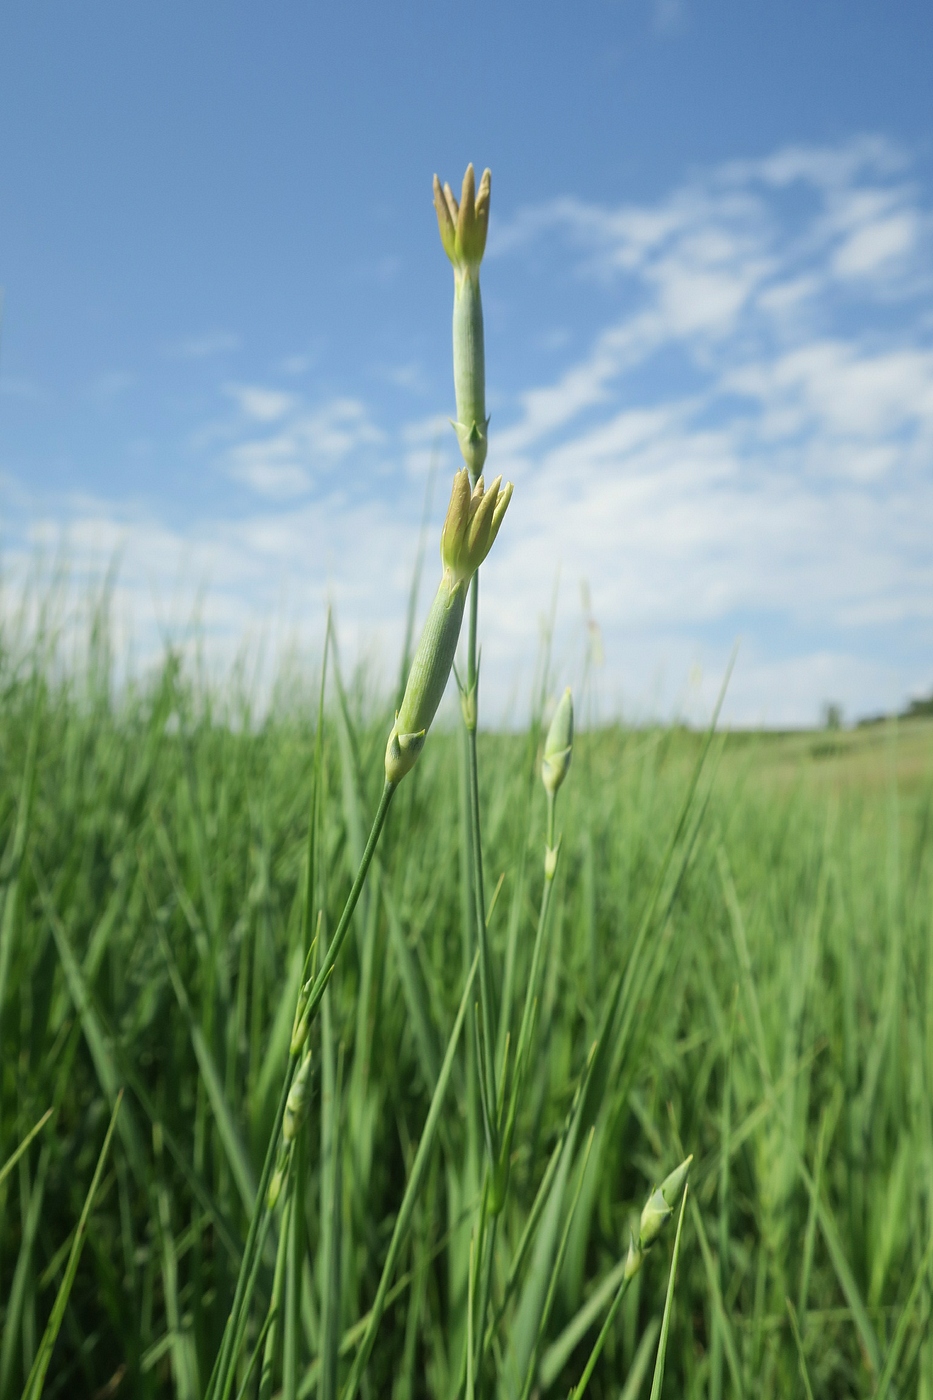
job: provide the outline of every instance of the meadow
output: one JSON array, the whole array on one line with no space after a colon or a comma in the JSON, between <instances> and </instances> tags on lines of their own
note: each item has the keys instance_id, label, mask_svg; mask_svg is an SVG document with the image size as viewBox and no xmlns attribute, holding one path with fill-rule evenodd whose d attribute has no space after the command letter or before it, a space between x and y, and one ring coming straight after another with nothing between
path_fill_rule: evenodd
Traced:
<instances>
[{"instance_id":1,"label":"meadow","mask_svg":"<svg viewBox=\"0 0 933 1400\"><path fill-rule=\"evenodd\" d=\"M260 709L236 675L220 688L171 651L156 675L115 685L106 598L92 615L86 650L67 659L51 621L0 643L0 1398L173 1396L180 1400L530 1399L548 1394L637 1397L933 1396L930 1266L933 1255L933 988L930 725L921 719L816 735L734 734L675 727L573 726L572 695L559 689L545 642L525 733L485 733L479 723L479 573L508 510L513 486L483 477L488 447L481 275L492 177L466 168L460 200L434 177L438 232L454 273L453 363L460 456L441 537L442 578L414 646L420 563L416 565L397 693L343 675L329 616L316 688L283 682ZM459 649L460 722L430 731ZM576 707L592 714L586 671Z\"/></svg>"},{"instance_id":2,"label":"meadow","mask_svg":"<svg viewBox=\"0 0 933 1400\"><path fill-rule=\"evenodd\" d=\"M230 1393L340 1396L352 1372L363 1396L564 1395L579 1381L621 1280L632 1229L654 1186L692 1153L673 1295L668 1295L677 1213L620 1299L588 1383L591 1396L856 1396L933 1396L930 1263L933 1192L933 725L922 719L830 733L704 735L681 727L583 728L557 808L560 853L535 976L530 973L545 879L546 804L540 769L546 701L558 687L542 675L526 732L477 736L496 1084L506 1084L528 985L536 988L502 1208L479 1240L476 1222L487 1179L479 999L468 995L476 939L468 746L463 728L436 729L397 796L308 1043L310 1071L284 1190L258 1247ZM60 1299L43 1395L202 1397L223 1342L283 1081L308 948L336 927L378 805L391 708L331 663L322 707L313 688L283 687L259 716L236 685L212 691L172 656L147 683L115 690L103 627L81 666L57 668L36 653L0 655L0 1397L23 1394L56 1299ZM667 1297L664 1379L654 1369Z\"/></svg>"}]
</instances>

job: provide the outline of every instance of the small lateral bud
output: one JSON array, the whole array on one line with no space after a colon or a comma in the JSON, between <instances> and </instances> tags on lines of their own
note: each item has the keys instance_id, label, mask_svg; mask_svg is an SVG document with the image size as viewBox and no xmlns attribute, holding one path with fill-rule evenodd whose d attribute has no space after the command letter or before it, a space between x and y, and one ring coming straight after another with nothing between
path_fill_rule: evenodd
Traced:
<instances>
[{"instance_id":1,"label":"small lateral bud","mask_svg":"<svg viewBox=\"0 0 933 1400\"><path fill-rule=\"evenodd\" d=\"M640 1224L639 1243L642 1250L648 1251L671 1216L682 1189L692 1159L691 1155L673 1171L651 1195L642 1212Z\"/></svg>"},{"instance_id":2,"label":"small lateral bud","mask_svg":"<svg viewBox=\"0 0 933 1400\"><path fill-rule=\"evenodd\" d=\"M283 1120L283 1140L289 1144L296 1137L304 1117L308 1102L311 1056L309 1051L305 1055L292 1083L286 1102Z\"/></svg>"},{"instance_id":3,"label":"small lateral bud","mask_svg":"<svg viewBox=\"0 0 933 1400\"><path fill-rule=\"evenodd\" d=\"M270 1210L274 1208L280 1197L285 1175L285 1164L280 1164L277 1165L269 1184L267 1195L267 1205Z\"/></svg>"},{"instance_id":4,"label":"small lateral bud","mask_svg":"<svg viewBox=\"0 0 933 1400\"><path fill-rule=\"evenodd\" d=\"M565 779L571 763L573 738L573 707L571 690L567 688L558 704L551 722L545 744L542 766L542 780L549 796L554 796Z\"/></svg>"},{"instance_id":5,"label":"small lateral bud","mask_svg":"<svg viewBox=\"0 0 933 1400\"><path fill-rule=\"evenodd\" d=\"M644 1255L633 1235L630 1235L630 1241L625 1265L624 1276L627 1281L636 1275L640 1270L644 1261Z\"/></svg>"},{"instance_id":6,"label":"small lateral bud","mask_svg":"<svg viewBox=\"0 0 933 1400\"><path fill-rule=\"evenodd\" d=\"M303 1048L307 1037L309 1027L305 1012L310 994L311 982L310 980L302 986L297 1003L290 1044L290 1053L292 1057L297 1056Z\"/></svg>"},{"instance_id":7,"label":"small lateral bud","mask_svg":"<svg viewBox=\"0 0 933 1400\"><path fill-rule=\"evenodd\" d=\"M558 847L546 847L544 867L545 879L549 881L553 880L557 867Z\"/></svg>"}]
</instances>

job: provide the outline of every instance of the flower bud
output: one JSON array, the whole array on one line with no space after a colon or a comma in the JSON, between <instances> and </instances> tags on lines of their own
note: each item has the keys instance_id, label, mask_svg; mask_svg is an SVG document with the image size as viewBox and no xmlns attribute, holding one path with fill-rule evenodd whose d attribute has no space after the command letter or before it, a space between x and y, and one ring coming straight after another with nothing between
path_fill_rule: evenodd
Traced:
<instances>
[{"instance_id":1,"label":"flower bud","mask_svg":"<svg viewBox=\"0 0 933 1400\"><path fill-rule=\"evenodd\" d=\"M554 713L545 744L542 766L542 780L549 796L553 796L562 784L569 770L572 754L573 732L573 708L571 691L567 687Z\"/></svg>"},{"instance_id":2,"label":"flower bud","mask_svg":"<svg viewBox=\"0 0 933 1400\"><path fill-rule=\"evenodd\" d=\"M466 468L455 475L450 502L441 537L441 553L445 571L424 627L408 678L404 696L387 744L385 759L386 780L395 784L410 771L419 756L447 684L457 647L469 581L488 553L496 537L513 491L510 483L501 491L498 477L487 493L481 477L471 492Z\"/></svg>"},{"instance_id":3,"label":"flower bud","mask_svg":"<svg viewBox=\"0 0 933 1400\"><path fill-rule=\"evenodd\" d=\"M434 200L442 243L454 269L455 289L453 320L453 358L457 419L454 424L463 457L474 481L483 469L488 447L485 390L484 335L479 269L485 248L490 204L491 172L486 169L476 193L473 166L469 165L465 174L459 206L448 184L442 188L436 174L434 178Z\"/></svg>"},{"instance_id":4,"label":"flower bud","mask_svg":"<svg viewBox=\"0 0 933 1400\"><path fill-rule=\"evenodd\" d=\"M297 1056L303 1048L306 1040L309 1028L309 1023L305 1015L313 978L309 980L301 987L295 1013L290 1044L290 1056Z\"/></svg>"},{"instance_id":5,"label":"flower bud","mask_svg":"<svg viewBox=\"0 0 933 1400\"><path fill-rule=\"evenodd\" d=\"M442 244L456 272L468 266L478 268L484 255L488 226L491 185L491 172L486 168L476 192L474 168L470 163L464 175L460 204L456 199L449 184L441 185L435 174L433 184L433 194Z\"/></svg>"},{"instance_id":6,"label":"flower bud","mask_svg":"<svg viewBox=\"0 0 933 1400\"><path fill-rule=\"evenodd\" d=\"M692 1154L674 1170L651 1195L642 1212L640 1224L639 1243L642 1250L647 1251L655 1241L672 1213L692 1161Z\"/></svg>"},{"instance_id":7,"label":"flower bud","mask_svg":"<svg viewBox=\"0 0 933 1400\"><path fill-rule=\"evenodd\" d=\"M639 1272L644 1261L644 1253L639 1247L638 1242L634 1239L634 1234L630 1234L630 1241L625 1264L624 1276L627 1282Z\"/></svg>"},{"instance_id":8,"label":"flower bud","mask_svg":"<svg viewBox=\"0 0 933 1400\"><path fill-rule=\"evenodd\" d=\"M270 1210L274 1209L280 1196L285 1177L285 1165L277 1165L277 1166L270 1180L267 1196L267 1205Z\"/></svg>"},{"instance_id":9,"label":"flower bud","mask_svg":"<svg viewBox=\"0 0 933 1400\"><path fill-rule=\"evenodd\" d=\"M293 1141L301 1126L308 1103L311 1057L310 1050L305 1055L291 1085L286 1102L283 1119L283 1138L286 1143Z\"/></svg>"}]
</instances>

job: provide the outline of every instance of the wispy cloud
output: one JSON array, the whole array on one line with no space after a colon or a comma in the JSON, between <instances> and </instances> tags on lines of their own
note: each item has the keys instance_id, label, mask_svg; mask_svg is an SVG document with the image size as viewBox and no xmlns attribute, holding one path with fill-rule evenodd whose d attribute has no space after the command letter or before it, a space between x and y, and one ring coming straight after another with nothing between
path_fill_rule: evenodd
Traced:
<instances>
[{"instance_id":1,"label":"wispy cloud","mask_svg":"<svg viewBox=\"0 0 933 1400\"><path fill-rule=\"evenodd\" d=\"M183 338L169 347L168 353L172 356L180 359L201 360L229 354L241 349L243 344L242 336L231 331L215 330L201 334Z\"/></svg>"},{"instance_id":2,"label":"wispy cloud","mask_svg":"<svg viewBox=\"0 0 933 1400\"><path fill-rule=\"evenodd\" d=\"M364 405L356 399L338 398L320 406L310 407L302 396L263 386L237 386L228 389L239 410L238 421L225 428L229 441L221 463L230 476L251 488L256 494L276 501L296 498L314 489L327 491L335 485L333 474L339 465L382 443L385 434L374 425Z\"/></svg>"}]
</instances>

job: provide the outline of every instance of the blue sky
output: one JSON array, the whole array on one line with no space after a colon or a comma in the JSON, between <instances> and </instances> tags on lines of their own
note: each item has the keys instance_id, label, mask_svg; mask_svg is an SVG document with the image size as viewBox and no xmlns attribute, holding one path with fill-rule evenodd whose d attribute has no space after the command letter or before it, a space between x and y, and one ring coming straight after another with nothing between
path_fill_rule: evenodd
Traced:
<instances>
[{"instance_id":1,"label":"blue sky","mask_svg":"<svg viewBox=\"0 0 933 1400\"><path fill-rule=\"evenodd\" d=\"M455 460L449 338L451 279L430 205L433 172L457 185L467 160L493 167L492 225L484 272L491 470L515 480L515 500L484 576L484 687L491 717L521 712L556 581L558 680L579 680L587 630L583 594L601 633L600 712L705 714L735 638L743 643L726 710L734 723L808 723L832 699L852 718L933 689L933 15L930 4L654 2L492 5L14 4L0 12L0 282L5 292L0 361L0 547L8 612L38 565L67 557L77 588L119 559L116 615L141 665L197 615L207 648L222 666L242 647L315 652L328 597L335 602L344 651L394 675L429 463L439 461L432 519L440 521ZM422 611L435 574L433 529Z\"/></svg>"}]
</instances>

